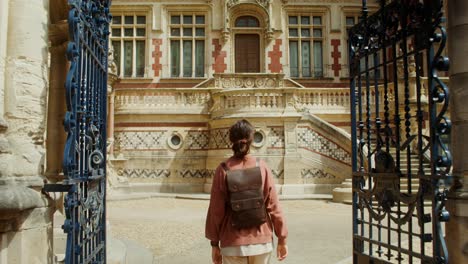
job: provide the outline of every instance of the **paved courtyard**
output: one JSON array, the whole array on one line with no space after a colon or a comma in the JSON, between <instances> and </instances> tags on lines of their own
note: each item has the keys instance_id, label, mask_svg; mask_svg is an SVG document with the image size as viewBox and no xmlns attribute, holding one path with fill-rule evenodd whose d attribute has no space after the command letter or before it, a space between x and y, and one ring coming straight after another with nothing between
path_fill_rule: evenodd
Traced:
<instances>
[{"instance_id":1,"label":"paved courtyard","mask_svg":"<svg viewBox=\"0 0 468 264\"><path fill-rule=\"evenodd\" d=\"M107 216L112 236L118 239L134 241L149 250L155 255L156 263L165 264L206 264L211 263L210 258L211 251L208 241L204 237L204 225L209 200L198 200L174 198L152 198L137 200L115 201L109 201ZM281 263L301 264L309 263L322 264L348 262L352 251L351 234L352 236L351 206L318 200L285 200L281 202L288 222L289 232L289 257ZM271 263L280 263L275 260Z\"/></svg>"}]
</instances>

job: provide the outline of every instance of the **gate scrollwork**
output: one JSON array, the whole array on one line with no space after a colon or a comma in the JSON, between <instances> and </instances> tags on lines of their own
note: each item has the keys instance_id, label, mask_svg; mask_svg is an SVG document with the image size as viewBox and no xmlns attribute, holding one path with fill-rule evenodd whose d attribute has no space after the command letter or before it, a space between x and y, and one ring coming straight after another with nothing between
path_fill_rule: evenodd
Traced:
<instances>
[{"instance_id":1,"label":"gate scrollwork","mask_svg":"<svg viewBox=\"0 0 468 264\"><path fill-rule=\"evenodd\" d=\"M352 119L353 175L353 202L354 264L370 259L375 263L394 262L448 263L448 254L441 224L449 219L445 204L451 171L452 159L446 138L450 134L451 124L447 114L450 91L438 73L448 71L449 61L444 52L446 41L443 13L443 1L407 0L380 0L380 10L368 16L367 1L363 1L362 16L360 22L349 30L349 49Z\"/></svg>"},{"instance_id":2,"label":"gate scrollwork","mask_svg":"<svg viewBox=\"0 0 468 264\"><path fill-rule=\"evenodd\" d=\"M70 66L65 83L67 111L65 115L64 126L67 133L63 161L63 170L66 177L64 185L70 186L65 199L65 208L66 218L63 228L67 235L65 262L69 264L74 263L106 263L105 201L106 187L106 143L107 64L109 25L111 18L109 10L111 0L68 0L70 8L68 18L70 39L67 50L67 57L70 62Z\"/></svg>"}]
</instances>

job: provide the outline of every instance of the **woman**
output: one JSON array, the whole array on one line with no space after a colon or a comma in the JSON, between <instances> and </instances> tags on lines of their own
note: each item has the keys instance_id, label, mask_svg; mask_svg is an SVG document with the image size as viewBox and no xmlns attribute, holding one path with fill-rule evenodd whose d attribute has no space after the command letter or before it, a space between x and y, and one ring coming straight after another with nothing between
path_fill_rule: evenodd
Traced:
<instances>
[{"instance_id":1,"label":"woman","mask_svg":"<svg viewBox=\"0 0 468 264\"><path fill-rule=\"evenodd\" d=\"M260 160L258 166L260 167L263 187L263 194L266 210L269 215L269 220L261 225L248 228L237 228L232 226L230 216L232 212L229 206L228 190L226 184L226 172L222 164L217 167L212 184L210 203L207 216L205 235L211 241L212 251L212 258L213 264L268 264L270 259L273 248L273 234L272 229L274 226L274 232L278 238L277 253L277 257L280 261L286 258L288 251L286 240L288 232L283 214L278 199L273 179L270 171L265 162ZM224 164L230 170L236 170L250 168L257 166L257 159L249 154L250 146L253 140L254 128L247 120L242 120L235 123L230 129L229 134L229 138L232 144L233 156L226 160Z\"/></svg>"}]
</instances>

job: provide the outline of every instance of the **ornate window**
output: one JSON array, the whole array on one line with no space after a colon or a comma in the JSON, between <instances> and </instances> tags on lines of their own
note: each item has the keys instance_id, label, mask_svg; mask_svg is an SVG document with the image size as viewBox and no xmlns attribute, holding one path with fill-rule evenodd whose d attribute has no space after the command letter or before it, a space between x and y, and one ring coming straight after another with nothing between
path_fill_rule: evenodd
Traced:
<instances>
[{"instance_id":1,"label":"ornate window","mask_svg":"<svg viewBox=\"0 0 468 264\"><path fill-rule=\"evenodd\" d=\"M323 32L324 34L323 20L323 16L298 15L288 16L289 44L290 70L291 77L323 77Z\"/></svg>"},{"instance_id":2,"label":"ornate window","mask_svg":"<svg viewBox=\"0 0 468 264\"><path fill-rule=\"evenodd\" d=\"M115 14L114 12L111 27L111 43L114 50L114 59L118 68L118 75L122 77L144 77L145 73L145 60L147 32L146 24L147 20L146 15L135 13Z\"/></svg>"},{"instance_id":3,"label":"ornate window","mask_svg":"<svg viewBox=\"0 0 468 264\"><path fill-rule=\"evenodd\" d=\"M236 27L260 27L260 23L259 23L258 19L252 16L242 16L238 18L237 17L235 24Z\"/></svg>"},{"instance_id":4,"label":"ornate window","mask_svg":"<svg viewBox=\"0 0 468 264\"><path fill-rule=\"evenodd\" d=\"M206 27L205 16L198 14L172 14L170 17L170 71L171 77L203 77L205 74L204 63L205 65L205 45Z\"/></svg>"},{"instance_id":5,"label":"ornate window","mask_svg":"<svg viewBox=\"0 0 468 264\"><path fill-rule=\"evenodd\" d=\"M346 15L345 19L346 33L347 35L348 30L356 24L357 24L359 20L359 16L357 15Z\"/></svg>"},{"instance_id":6,"label":"ornate window","mask_svg":"<svg viewBox=\"0 0 468 264\"><path fill-rule=\"evenodd\" d=\"M345 14L344 17L344 34L344 38L345 48L343 49L344 53L343 60L344 64L344 76L341 77L349 77L349 72L348 74L349 68L349 63L348 44L347 46L348 40L348 33L349 29L359 22L359 15L355 14Z\"/></svg>"}]
</instances>

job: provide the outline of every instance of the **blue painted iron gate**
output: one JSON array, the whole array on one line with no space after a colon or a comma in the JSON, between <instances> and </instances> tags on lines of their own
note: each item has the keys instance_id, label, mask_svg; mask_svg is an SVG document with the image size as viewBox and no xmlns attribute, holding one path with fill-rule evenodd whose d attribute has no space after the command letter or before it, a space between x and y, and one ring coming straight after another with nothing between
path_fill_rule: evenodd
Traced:
<instances>
[{"instance_id":1,"label":"blue painted iron gate","mask_svg":"<svg viewBox=\"0 0 468 264\"><path fill-rule=\"evenodd\" d=\"M448 255L443 233L442 223L449 220L449 215L444 206L451 169L451 154L447 147L451 124L447 116L449 92L442 78L450 65L444 54L446 38L443 15L443 1L431 0L380 0L380 10L368 17L367 1L363 0L362 20L349 31L349 49L352 113L353 179L353 263L448 263Z\"/></svg>"},{"instance_id":2,"label":"blue painted iron gate","mask_svg":"<svg viewBox=\"0 0 468 264\"><path fill-rule=\"evenodd\" d=\"M67 51L70 67L66 81L66 100L67 110L64 122L65 129L68 134L64 151L63 168L66 178L64 184L69 186L69 190L65 198L66 219L62 229L67 233L66 258L66 263L106 263L106 227L105 223L106 207L105 199L106 195L106 119L108 40L110 17L109 10L110 0L69 0L70 9L68 18L70 39Z\"/></svg>"}]
</instances>

